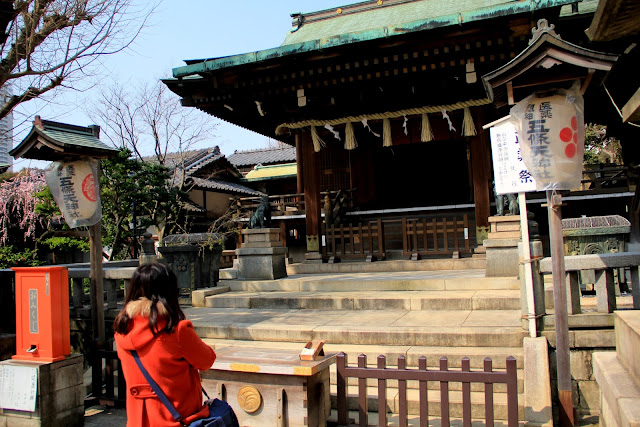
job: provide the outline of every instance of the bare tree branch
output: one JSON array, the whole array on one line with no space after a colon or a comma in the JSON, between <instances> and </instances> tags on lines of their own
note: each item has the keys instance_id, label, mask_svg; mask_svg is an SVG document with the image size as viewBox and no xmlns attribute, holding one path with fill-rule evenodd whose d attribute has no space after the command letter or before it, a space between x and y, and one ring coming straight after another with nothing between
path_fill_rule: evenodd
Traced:
<instances>
[{"instance_id":1,"label":"bare tree branch","mask_svg":"<svg viewBox=\"0 0 640 427\"><path fill-rule=\"evenodd\" d=\"M53 89L62 86L63 82L76 75L83 76L93 73L92 65L101 56L116 53L130 46L146 23L151 11L137 8L133 0L0 0L0 40L0 87L8 87L10 95L4 103L0 103L0 118L6 116L19 104L40 96Z\"/></svg>"}]
</instances>

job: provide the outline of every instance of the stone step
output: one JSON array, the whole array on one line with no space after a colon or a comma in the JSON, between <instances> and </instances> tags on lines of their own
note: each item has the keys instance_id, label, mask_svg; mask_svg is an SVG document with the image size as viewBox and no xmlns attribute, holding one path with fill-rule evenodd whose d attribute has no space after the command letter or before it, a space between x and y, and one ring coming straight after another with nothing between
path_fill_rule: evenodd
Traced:
<instances>
[{"instance_id":1,"label":"stone step","mask_svg":"<svg viewBox=\"0 0 640 427\"><path fill-rule=\"evenodd\" d=\"M363 354L367 355L367 366L376 367L378 355L385 355L387 367L391 369L397 368L397 361L399 356L404 356L406 360L406 366L410 368L418 368L418 359L423 356L427 358L427 369L439 369L440 358L447 357L449 369L460 369L462 358L469 357L471 370L483 370L485 357L490 357L493 362L493 370L504 370L506 358L512 356L516 358L518 369L518 391L523 392L523 353L521 348L461 347L417 347L358 345L340 344L325 344L324 349L326 354L344 352L347 356L350 367L357 363L359 355ZM229 347L239 348L274 349L299 352L306 343L286 343L278 342L260 343L258 347L255 341L243 341L208 339L204 339L205 343L218 350ZM335 384L337 375L335 364L330 367L331 384ZM480 384L472 384L472 391L484 391L484 386ZM461 383L450 383L450 390L461 390ZM495 390L501 392L507 391L503 384L495 384ZM408 388L417 388L419 384L415 381L407 381ZM367 379L368 386L377 386L377 379ZM429 382L427 386L431 389L439 388L439 384L435 382ZM357 385L357 378L348 378L348 384ZM397 387L397 381L389 380L388 387Z\"/></svg>"},{"instance_id":2,"label":"stone step","mask_svg":"<svg viewBox=\"0 0 640 427\"><path fill-rule=\"evenodd\" d=\"M438 290L445 291L492 290L520 290L520 283L516 277L484 277L484 271L470 270L463 274L454 271L442 272L421 273L411 272L369 275L361 273L351 273L324 275L291 275L283 279L265 281L253 280L225 280L224 285L229 286L232 291L264 292L269 291L307 292L326 291L336 292L345 291L431 291Z\"/></svg>"},{"instance_id":3,"label":"stone step","mask_svg":"<svg viewBox=\"0 0 640 427\"><path fill-rule=\"evenodd\" d=\"M384 291L372 293L368 292L325 292L321 291L311 292L230 292L205 297L205 306L215 308L247 308L292 309L347 310L518 310L520 306L520 291L512 290L503 290L499 291L489 290L479 290L477 291Z\"/></svg>"},{"instance_id":4,"label":"stone step","mask_svg":"<svg viewBox=\"0 0 640 427\"><path fill-rule=\"evenodd\" d=\"M361 273L374 272L394 272L417 271L458 270L464 270L475 269L484 270L486 266L486 260L482 259L468 258L452 259L454 258L440 259L424 259L416 261L407 260L397 260L370 262L344 262L332 264L326 263L299 263L287 265L287 271L288 275L301 274L346 273L361 272Z\"/></svg>"},{"instance_id":5,"label":"stone step","mask_svg":"<svg viewBox=\"0 0 640 427\"><path fill-rule=\"evenodd\" d=\"M391 413L387 413L387 426L391 427L395 427L399 426L400 419L398 414ZM367 412L367 426L378 426L379 416L377 412ZM420 422L419 415L410 413L407 417L408 426L419 426ZM337 425L337 409L332 409L328 421L328 425ZM428 425L433 426L442 426L442 420L438 417L430 416L428 420ZM463 420L459 418L450 417L449 421L451 427L463 427ZM352 423L357 425L359 417L359 411L348 411L348 416ZM479 427L486 425L484 418L472 419L472 426ZM507 420L495 420L494 427L507 427ZM519 425L524 427L525 423L521 421ZM528 426L534 426L537 424L527 423Z\"/></svg>"},{"instance_id":6,"label":"stone step","mask_svg":"<svg viewBox=\"0 0 640 427\"><path fill-rule=\"evenodd\" d=\"M593 373L601 393L602 416L607 425L625 426L640 425L640 385L634 375L621 361L619 353L609 352L593 352Z\"/></svg>"},{"instance_id":7,"label":"stone step","mask_svg":"<svg viewBox=\"0 0 640 427\"><path fill-rule=\"evenodd\" d=\"M238 270L235 268L227 268L223 269L219 269L219 279L222 280L233 280L237 279L238 275Z\"/></svg>"},{"instance_id":8,"label":"stone step","mask_svg":"<svg viewBox=\"0 0 640 427\"><path fill-rule=\"evenodd\" d=\"M473 419L480 420L485 418L485 392L471 392L470 394L471 402L471 415ZM507 420L507 394L495 392L493 396L494 408L494 417L498 420ZM462 392L449 390L449 412L451 417L461 418L463 414ZM441 395L440 390L427 390L428 414L437 417L441 416ZM410 388L407 392L407 414L415 415L419 414L419 390ZM398 389L388 388L386 396L386 412L398 414L399 410L399 404ZM359 410L358 397L358 386L347 386L347 409L354 411ZM367 387L367 403L370 412L377 411L378 405L378 387ZM524 396L518 395L518 406L519 420L524 420ZM331 408L337 408L337 398L336 385L331 385Z\"/></svg>"},{"instance_id":9,"label":"stone step","mask_svg":"<svg viewBox=\"0 0 640 427\"><path fill-rule=\"evenodd\" d=\"M187 317L191 319L198 335L204 338L293 342L322 341L339 344L366 344L385 345L400 343L411 346L503 347L520 347L525 334L520 325L520 310L481 310L465 311L347 310L343 311L201 308L197 309L186 309Z\"/></svg>"},{"instance_id":10,"label":"stone step","mask_svg":"<svg viewBox=\"0 0 640 427\"><path fill-rule=\"evenodd\" d=\"M615 324L615 332L617 356L620 362L631 374L637 385L640 385L640 365L638 362L638 354L640 354L640 314L637 310L621 311L614 312Z\"/></svg>"},{"instance_id":11,"label":"stone step","mask_svg":"<svg viewBox=\"0 0 640 427\"><path fill-rule=\"evenodd\" d=\"M387 365L397 365L398 357L405 356L407 367L417 367L419 358L424 355L427 359L427 367L439 367L439 362L442 357L447 357L449 368L460 368L462 358L469 357L471 369L483 369L484 358L488 357L492 359L494 369L506 369L506 357L513 356L516 360L518 369L523 369L523 349L518 347L455 347L419 346L387 345L364 345L325 343L323 348L327 354L343 352L347 355L349 364L356 363L359 355L363 354L367 356L367 364L374 366L379 355L385 355ZM296 342L258 342L250 340L231 340L203 338L204 342L211 346L214 350L229 347L272 348L290 351L300 351L306 343L302 341Z\"/></svg>"}]
</instances>

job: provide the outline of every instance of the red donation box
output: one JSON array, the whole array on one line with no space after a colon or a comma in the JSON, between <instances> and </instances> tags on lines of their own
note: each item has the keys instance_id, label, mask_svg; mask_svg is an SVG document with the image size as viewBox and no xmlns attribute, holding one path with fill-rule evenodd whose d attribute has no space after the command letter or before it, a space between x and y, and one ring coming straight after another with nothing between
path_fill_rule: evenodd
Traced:
<instances>
[{"instance_id":1,"label":"red donation box","mask_svg":"<svg viewBox=\"0 0 640 427\"><path fill-rule=\"evenodd\" d=\"M67 267L17 267L11 269L15 271L16 318L16 355L12 356L13 359L43 362L52 362L60 360L71 354L70 339L70 326L68 272Z\"/></svg>"}]
</instances>

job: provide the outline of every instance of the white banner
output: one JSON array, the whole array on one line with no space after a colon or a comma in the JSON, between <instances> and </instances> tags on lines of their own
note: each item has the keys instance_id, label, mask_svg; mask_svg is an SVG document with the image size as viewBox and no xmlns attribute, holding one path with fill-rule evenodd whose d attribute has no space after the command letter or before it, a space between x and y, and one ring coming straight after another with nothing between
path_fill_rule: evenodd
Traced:
<instances>
[{"instance_id":1,"label":"white banner","mask_svg":"<svg viewBox=\"0 0 640 427\"><path fill-rule=\"evenodd\" d=\"M490 131L494 174L496 192L500 195L536 191L536 183L524 163L520 145L515 127L511 122L507 120L495 126L491 127Z\"/></svg>"}]
</instances>

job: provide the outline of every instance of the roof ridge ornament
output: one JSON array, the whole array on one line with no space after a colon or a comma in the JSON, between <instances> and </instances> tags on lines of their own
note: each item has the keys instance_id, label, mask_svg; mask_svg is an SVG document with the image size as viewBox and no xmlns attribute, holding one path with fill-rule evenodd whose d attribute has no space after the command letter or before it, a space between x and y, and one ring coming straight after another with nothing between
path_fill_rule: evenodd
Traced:
<instances>
[{"instance_id":1,"label":"roof ridge ornament","mask_svg":"<svg viewBox=\"0 0 640 427\"><path fill-rule=\"evenodd\" d=\"M554 23L550 25L546 19L542 18L537 21L538 27L532 29L532 37L529 41L529 45L533 44L536 41L544 34L547 33L556 38L561 39L561 36L554 31L555 27Z\"/></svg>"},{"instance_id":2,"label":"roof ridge ornament","mask_svg":"<svg viewBox=\"0 0 640 427\"><path fill-rule=\"evenodd\" d=\"M295 28L291 30L291 33L298 31L301 28L305 21L305 17L303 13L294 13L290 15L293 19L293 26L295 26Z\"/></svg>"}]
</instances>

